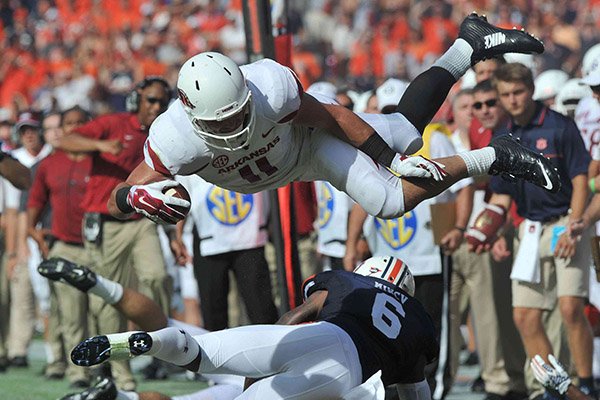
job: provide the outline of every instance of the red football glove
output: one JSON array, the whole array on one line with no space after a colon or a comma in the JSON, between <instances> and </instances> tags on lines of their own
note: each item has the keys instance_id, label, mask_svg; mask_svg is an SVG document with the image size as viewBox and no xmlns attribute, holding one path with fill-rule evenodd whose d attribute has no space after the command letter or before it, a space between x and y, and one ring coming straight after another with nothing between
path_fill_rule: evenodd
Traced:
<instances>
[{"instance_id":1,"label":"red football glove","mask_svg":"<svg viewBox=\"0 0 600 400\"><path fill-rule=\"evenodd\" d=\"M490 204L486 204L485 208L478 216L475 221L473 226L469 227L466 233L466 239L469 244L476 248L481 245L490 244L494 241L499 230L504 224L506 220L506 210L501 206Z\"/></svg>"},{"instance_id":2,"label":"red football glove","mask_svg":"<svg viewBox=\"0 0 600 400\"><path fill-rule=\"evenodd\" d=\"M169 188L179 186L178 182L171 180L165 180L143 185L136 185L131 187L128 194L127 199L128 204L135 209L136 212L142 214L156 223L165 224L175 224L179 221L185 218L185 214L177 210L174 206L178 206L186 208L190 208L190 202L180 198L166 195L162 192Z\"/></svg>"}]
</instances>

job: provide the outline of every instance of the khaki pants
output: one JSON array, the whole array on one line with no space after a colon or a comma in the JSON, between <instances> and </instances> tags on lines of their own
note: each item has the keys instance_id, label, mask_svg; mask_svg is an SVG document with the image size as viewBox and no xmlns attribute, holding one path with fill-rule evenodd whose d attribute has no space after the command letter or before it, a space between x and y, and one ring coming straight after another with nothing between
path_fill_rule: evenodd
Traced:
<instances>
[{"instance_id":1,"label":"khaki pants","mask_svg":"<svg viewBox=\"0 0 600 400\"><path fill-rule=\"evenodd\" d=\"M74 382L78 380L87 380L88 376L87 369L76 366L69 361L70 351L78 344L89 336L87 326L88 304L88 295L64 283L51 282L51 310L49 326L51 334L56 333L60 341L49 340L56 361L48 365L47 373L51 372L52 367L60 370L62 365L69 381ZM89 263L86 250L82 247L67 244L60 241L56 241L48 257L61 257L80 265L88 265Z\"/></svg>"},{"instance_id":2,"label":"khaki pants","mask_svg":"<svg viewBox=\"0 0 600 400\"><path fill-rule=\"evenodd\" d=\"M10 358L21 356L27 356L29 345L33 336L36 318L35 307L35 299L30 279L29 270L26 262L17 264L14 270L13 275L9 282L10 290L10 314L9 325L8 354Z\"/></svg>"},{"instance_id":3,"label":"khaki pants","mask_svg":"<svg viewBox=\"0 0 600 400\"><path fill-rule=\"evenodd\" d=\"M513 307L536 308L551 311L556 307L558 297L568 296L588 298L589 289L589 269L591 253L590 246L590 231L585 231L577 245L575 255L569 259L559 259L554 257L551 246L555 229L566 225L568 221L568 216L564 216L555 222L543 224L539 243L540 283L531 283L514 280L512 284L513 292ZM523 235L525 223L520 225L519 238ZM515 255L518 250L520 240L515 240Z\"/></svg>"},{"instance_id":4,"label":"khaki pants","mask_svg":"<svg viewBox=\"0 0 600 400\"><path fill-rule=\"evenodd\" d=\"M120 283L126 287L130 287L135 281L139 291L157 302L167 316L170 309L170 278L167 274L161 249L156 225L147 219L135 220L137 221L118 222L108 221L103 223L102 241L99 246L91 242L86 242L85 246L90 260L90 268L100 275ZM127 328L126 319L112 307L97 296L90 296L90 303L89 324L90 334L102 334L118 332L124 332ZM119 388L127 390L134 390L135 382L127 361L111 362L113 375Z\"/></svg>"},{"instance_id":5,"label":"khaki pants","mask_svg":"<svg viewBox=\"0 0 600 400\"><path fill-rule=\"evenodd\" d=\"M453 256L454 266L451 281L450 297L452 354L451 367L454 373L457 369L460 344L460 331L461 317L460 304L464 290L468 292L470 306L482 376L485 383L486 392L503 395L510 391L525 392L523 370L525 353L512 319L510 273L511 259L498 264L494 262L488 253L479 255L468 252L467 244L463 243Z\"/></svg>"},{"instance_id":6,"label":"khaki pants","mask_svg":"<svg viewBox=\"0 0 600 400\"><path fill-rule=\"evenodd\" d=\"M513 306L518 307L538 308L543 310L542 321L555 356L565 365L569 365L570 361L567 336L557 304L558 297L565 296L576 296L587 297L589 286L589 267L590 247L589 232L585 232L577 247L575 257L566 260L554 258L551 247L554 227L565 226L569 218L565 216L554 222L543 224L539 245L540 271L541 282L538 284L512 281L513 297ZM525 369L526 382L531 398L543 392L543 387L533 378L528 357L524 365ZM515 255L518 250L519 240L515 237ZM520 235L523 235L524 223L520 227Z\"/></svg>"},{"instance_id":7,"label":"khaki pants","mask_svg":"<svg viewBox=\"0 0 600 400\"><path fill-rule=\"evenodd\" d=\"M311 276L323 271L322 267L317 260L316 245L317 247L316 233L312 231L312 233L299 239L297 243L300 266L303 281Z\"/></svg>"}]
</instances>

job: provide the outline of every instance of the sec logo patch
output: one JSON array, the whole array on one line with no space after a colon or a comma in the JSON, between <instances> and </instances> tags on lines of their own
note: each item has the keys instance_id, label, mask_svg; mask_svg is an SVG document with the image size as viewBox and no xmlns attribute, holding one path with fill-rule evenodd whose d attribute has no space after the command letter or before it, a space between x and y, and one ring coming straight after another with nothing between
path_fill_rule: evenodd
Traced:
<instances>
[{"instance_id":1,"label":"sec logo patch","mask_svg":"<svg viewBox=\"0 0 600 400\"><path fill-rule=\"evenodd\" d=\"M319 228L324 228L328 224L331 219L333 213L334 207L333 190L330 184L324 182L320 185L320 189L317 194L318 209L318 213L317 222Z\"/></svg>"},{"instance_id":2,"label":"sec logo patch","mask_svg":"<svg viewBox=\"0 0 600 400\"><path fill-rule=\"evenodd\" d=\"M243 194L231 191L215 186L214 185L207 195L206 202L210 215L219 223L225 225L234 226L239 224L246 220L251 213L254 205L254 198L252 194Z\"/></svg>"},{"instance_id":3,"label":"sec logo patch","mask_svg":"<svg viewBox=\"0 0 600 400\"><path fill-rule=\"evenodd\" d=\"M417 220L416 213L411 211L406 213L400 218L387 220L378 218L375 218L375 225L377 232L392 249L397 250L401 249L409 244L416 235L417 226Z\"/></svg>"}]
</instances>

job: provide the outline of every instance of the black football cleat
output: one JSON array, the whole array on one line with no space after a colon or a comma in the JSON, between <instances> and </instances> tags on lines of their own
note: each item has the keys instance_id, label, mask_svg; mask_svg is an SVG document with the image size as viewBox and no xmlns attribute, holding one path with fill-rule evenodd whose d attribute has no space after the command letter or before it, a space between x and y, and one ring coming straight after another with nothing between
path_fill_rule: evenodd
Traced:
<instances>
[{"instance_id":1,"label":"black football cleat","mask_svg":"<svg viewBox=\"0 0 600 400\"><path fill-rule=\"evenodd\" d=\"M152 346L152 339L148 333L144 332L126 332L114 334L97 336L85 340L76 346L71 353L71 359L73 363L79 366L90 366L99 364L109 359L117 360L120 359L127 359L141 355L150 350Z\"/></svg>"},{"instance_id":2,"label":"black football cleat","mask_svg":"<svg viewBox=\"0 0 600 400\"><path fill-rule=\"evenodd\" d=\"M486 18L475 13L472 13L464 19L461 25L458 37L467 41L473 49L473 53L471 57L471 66L483 60L507 53L520 53L529 54L534 53L541 54L544 50L544 46L542 42L524 30L499 28L487 22Z\"/></svg>"},{"instance_id":3,"label":"black football cleat","mask_svg":"<svg viewBox=\"0 0 600 400\"><path fill-rule=\"evenodd\" d=\"M61 281L70 285L86 293L91 288L96 285L96 274L92 271L85 267L81 266L62 258L55 257L44 261L38 266L38 272L43 276L54 281Z\"/></svg>"},{"instance_id":4,"label":"black football cleat","mask_svg":"<svg viewBox=\"0 0 600 400\"><path fill-rule=\"evenodd\" d=\"M548 159L541 154L536 153L522 145L510 135L503 135L492 139L490 146L495 149L496 159L490 168L489 174L494 175L498 175L508 180L513 181L518 178L522 179L542 188L552 193L558 192L561 187L561 180L560 175L556 169Z\"/></svg>"},{"instance_id":5,"label":"black football cleat","mask_svg":"<svg viewBox=\"0 0 600 400\"><path fill-rule=\"evenodd\" d=\"M99 380L95 385L79 393L75 393L64 396L59 400L115 400L118 394L117 389L113 381L109 378L104 378Z\"/></svg>"}]
</instances>

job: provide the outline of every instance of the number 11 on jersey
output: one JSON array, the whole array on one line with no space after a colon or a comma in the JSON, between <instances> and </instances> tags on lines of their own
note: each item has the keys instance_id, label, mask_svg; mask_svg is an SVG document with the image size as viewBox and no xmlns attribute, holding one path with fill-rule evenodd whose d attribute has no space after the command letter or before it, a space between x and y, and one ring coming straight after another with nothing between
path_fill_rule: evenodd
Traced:
<instances>
[{"instance_id":1,"label":"number 11 on jersey","mask_svg":"<svg viewBox=\"0 0 600 400\"><path fill-rule=\"evenodd\" d=\"M254 161L259 171L269 176L273 175L278 170L276 166L271 165L266 157L262 157ZM241 176L241 177L251 183L257 182L261 180L260 176L254 173L250 165L246 165L238 170Z\"/></svg>"}]
</instances>

